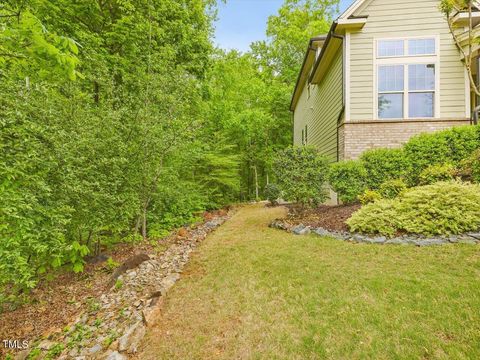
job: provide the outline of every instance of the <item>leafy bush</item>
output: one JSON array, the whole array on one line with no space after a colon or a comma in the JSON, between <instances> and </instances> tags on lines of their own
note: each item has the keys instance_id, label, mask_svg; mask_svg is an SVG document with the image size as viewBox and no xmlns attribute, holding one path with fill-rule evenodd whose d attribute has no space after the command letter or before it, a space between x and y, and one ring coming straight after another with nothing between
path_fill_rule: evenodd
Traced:
<instances>
[{"instance_id":1,"label":"leafy bush","mask_svg":"<svg viewBox=\"0 0 480 360\"><path fill-rule=\"evenodd\" d=\"M279 188L276 184L271 183L267 185L266 184L264 191L266 197L270 202L272 205L276 205L278 200L281 196L281 192Z\"/></svg>"},{"instance_id":2,"label":"leafy bush","mask_svg":"<svg viewBox=\"0 0 480 360\"><path fill-rule=\"evenodd\" d=\"M407 189L407 187L404 181L400 179L395 179L393 180L388 180L380 185L379 194L384 198L389 199L393 199L400 195L402 193Z\"/></svg>"},{"instance_id":3,"label":"leafy bush","mask_svg":"<svg viewBox=\"0 0 480 360\"><path fill-rule=\"evenodd\" d=\"M390 236L394 235L399 227L398 220L398 213L397 208L398 204L396 200L384 199L367 204L354 213L352 215L346 222L352 232L357 232L371 234L380 234Z\"/></svg>"},{"instance_id":4,"label":"leafy bush","mask_svg":"<svg viewBox=\"0 0 480 360\"><path fill-rule=\"evenodd\" d=\"M319 154L318 150L313 147L290 147L276 154L274 161L274 169L277 179L278 184L286 200L295 201L304 205L312 205L318 204L326 200L327 196L325 184L328 171L328 162L327 158Z\"/></svg>"},{"instance_id":5,"label":"leafy bush","mask_svg":"<svg viewBox=\"0 0 480 360\"><path fill-rule=\"evenodd\" d=\"M409 163L411 167L408 177L410 185L417 185L419 182L419 177L422 171L432 165L446 164L447 163L457 164L462 160L466 158L476 149L480 148L480 126L463 126L461 127L456 127L446 130L440 132L420 134L410 139L405 145L404 149Z\"/></svg>"},{"instance_id":6,"label":"leafy bush","mask_svg":"<svg viewBox=\"0 0 480 360\"><path fill-rule=\"evenodd\" d=\"M428 167L421 172L419 176L419 180L418 181L420 185L426 185L441 181L446 181L453 180L455 175L455 167L450 164L442 164L440 165L432 165Z\"/></svg>"},{"instance_id":7,"label":"leafy bush","mask_svg":"<svg viewBox=\"0 0 480 360\"><path fill-rule=\"evenodd\" d=\"M349 161L345 161L332 164L329 173L328 180L334 191L337 193L340 200L345 203L351 203L357 201L358 196L364 192L366 188L366 172L362 162L351 160Z\"/></svg>"},{"instance_id":8,"label":"leafy bush","mask_svg":"<svg viewBox=\"0 0 480 360\"><path fill-rule=\"evenodd\" d=\"M390 236L396 232L401 231L429 236L434 235L441 235L458 234L470 231L477 231L480 227L480 185L458 182L438 182L434 184L409 189L393 200L380 200L364 206L354 214L347 222L351 230L366 233L377 233Z\"/></svg>"},{"instance_id":9,"label":"leafy bush","mask_svg":"<svg viewBox=\"0 0 480 360\"><path fill-rule=\"evenodd\" d=\"M406 176L409 170L409 163L402 149L372 149L363 153L360 158L363 163L366 173L367 184L370 189L378 189L382 183L388 180L401 178Z\"/></svg>"},{"instance_id":10,"label":"leafy bush","mask_svg":"<svg viewBox=\"0 0 480 360\"><path fill-rule=\"evenodd\" d=\"M358 200L360 201L362 205L364 205L375 202L376 201L382 199L382 197L378 191L370 190L366 189L364 193L358 196Z\"/></svg>"},{"instance_id":11,"label":"leafy bush","mask_svg":"<svg viewBox=\"0 0 480 360\"><path fill-rule=\"evenodd\" d=\"M466 159L461 162L459 168L459 175L466 179L475 183L480 183L480 148L474 152Z\"/></svg>"}]
</instances>

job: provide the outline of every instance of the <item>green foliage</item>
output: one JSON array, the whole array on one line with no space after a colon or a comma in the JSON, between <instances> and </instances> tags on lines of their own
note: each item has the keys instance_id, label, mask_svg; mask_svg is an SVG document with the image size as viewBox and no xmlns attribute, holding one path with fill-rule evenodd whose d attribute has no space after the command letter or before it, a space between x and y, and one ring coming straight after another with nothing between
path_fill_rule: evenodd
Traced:
<instances>
[{"instance_id":1,"label":"green foliage","mask_svg":"<svg viewBox=\"0 0 480 360\"><path fill-rule=\"evenodd\" d=\"M119 279L118 278L115 282L114 286L115 290L120 290L123 286L123 281Z\"/></svg>"},{"instance_id":2,"label":"green foliage","mask_svg":"<svg viewBox=\"0 0 480 360\"><path fill-rule=\"evenodd\" d=\"M347 222L351 230L366 233L377 233L392 236L398 231L419 234L428 236L458 234L470 231L477 231L480 226L480 185L475 185L459 182L438 182L431 185L421 186L409 189L393 200L387 199L374 202L363 207L353 215Z\"/></svg>"},{"instance_id":3,"label":"green foliage","mask_svg":"<svg viewBox=\"0 0 480 360\"><path fill-rule=\"evenodd\" d=\"M398 229L399 226L398 221L397 201L389 199L382 199L363 206L350 217L346 222L352 232L357 232L369 234L378 234L390 236L394 235Z\"/></svg>"},{"instance_id":4,"label":"green foliage","mask_svg":"<svg viewBox=\"0 0 480 360\"><path fill-rule=\"evenodd\" d=\"M353 160L349 161L345 161L332 164L329 171L328 180L333 189L338 195L340 200L344 203L351 203L357 201L359 195L360 195L366 190L367 174L362 162Z\"/></svg>"},{"instance_id":5,"label":"green foliage","mask_svg":"<svg viewBox=\"0 0 480 360\"><path fill-rule=\"evenodd\" d=\"M117 268L120 264L112 259L112 257L109 257L106 262L105 265L108 271L112 272L113 270Z\"/></svg>"},{"instance_id":6,"label":"green foliage","mask_svg":"<svg viewBox=\"0 0 480 360\"><path fill-rule=\"evenodd\" d=\"M392 180L388 180L381 184L379 190L379 194L380 194L382 198L389 199L393 199L395 198L404 192L407 188L407 186L403 180L399 179L394 179Z\"/></svg>"},{"instance_id":7,"label":"green foliage","mask_svg":"<svg viewBox=\"0 0 480 360\"><path fill-rule=\"evenodd\" d=\"M317 149L313 147L290 147L278 153L275 159L274 168L278 184L286 200L293 200L304 205L315 205L324 201L327 196L325 183L328 171L328 161L324 156L320 155Z\"/></svg>"},{"instance_id":8,"label":"green foliage","mask_svg":"<svg viewBox=\"0 0 480 360\"><path fill-rule=\"evenodd\" d=\"M412 185L418 184L421 172L432 165L439 165L448 163L457 164L462 160L468 157L473 152L480 147L480 126L462 126L434 133L426 133L418 135L409 140L404 147L406 156L410 165L410 170L408 176L409 183Z\"/></svg>"},{"instance_id":9,"label":"green foliage","mask_svg":"<svg viewBox=\"0 0 480 360\"><path fill-rule=\"evenodd\" d=\"M480 148L474 152L470 156L462 161L459 166L459 172L462 177L475 183L480 183Z\"/></svg>"},{"instance_id":10,"label":"green foliage","mask_svg":"<svg viewBox=\"0 0 480 360\"><path fill-rule=\"evenodd\" d=\"M266 184L264 192L267 199L268 200L269 200L272 205L276 205L278 200L281 196L281 191L278 185L272 183L267 185Z\"/></svg>"},{"instance_id":11,"label":"green foliage","mask_svg":"<svg viewBox=\"0 0 480 360\"><path fill-rule=\"evenodd\" d=\"M382 199L382 196L378 191L366 189L362 194L358 196L358 199L362 205L364 205L375 202L376 201Z\"/></svg>"},{"instance_id":12,"label":"green foliage","mask_svg":"<svg viewBox=\"0 0 480 360\"><path fill-rule=\"evenodd\" d=\"M368 188L373 189L379 189L381 184L388 180L403 178L409 171L409 164L402 149L379 149L369 150L363 153L360 158L365 168Z\"/></svg>"},{"instance_id":13,"label":"green foliage","mask_svg":"<svg viewBox=\"0 0 480 360\"><path fill-rule=\"evenodd\" d=\"M436 182L453 180L455 175L456 170L454 166L450 164L443 164L439 165L432 165L426 168L420 173L419 178L419 185L427 185L432 184Z\"/></svg>"}]
</instances>

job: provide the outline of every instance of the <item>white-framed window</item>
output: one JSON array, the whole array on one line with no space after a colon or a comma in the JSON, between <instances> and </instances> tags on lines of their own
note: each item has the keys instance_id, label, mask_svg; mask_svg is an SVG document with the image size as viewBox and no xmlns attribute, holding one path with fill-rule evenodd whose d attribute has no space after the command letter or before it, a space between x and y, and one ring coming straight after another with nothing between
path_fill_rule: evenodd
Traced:
<instances>
[{"instance_id":1,"label":"white-framed window","mask_svg":"<svg viewBox=\"0 0 480 360\"><path fill-rule=\"evenodd\" d=\"M401 119L432 118L439 117L439 40L437 36L390 39L375 39L375 46L375 107L376 119Z\"/></svg>"}]
</instances>

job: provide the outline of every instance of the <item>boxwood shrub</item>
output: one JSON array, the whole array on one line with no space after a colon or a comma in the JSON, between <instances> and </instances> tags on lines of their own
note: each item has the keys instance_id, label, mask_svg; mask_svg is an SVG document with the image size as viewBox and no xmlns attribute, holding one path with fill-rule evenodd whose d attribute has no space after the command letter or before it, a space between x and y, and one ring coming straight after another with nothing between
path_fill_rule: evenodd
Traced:
<instances>
[{"instance_id":1,"label":"boxwood shrub","mask_svg":"<svg viewBox=\"0 0 480 360\"><path fill-rule=\"evenodd\" d=\"M404 177L408 174L410 166L409 162L403 150L404 149L386 149L380 148L366 151L360 157L366 172L366 181L369 189L378 190L381 184L388 180L396 179Z\"/></svg>"},{"instance_id":2,"label":"boxwood shrub","mask_svg":"<svg viewBox=\"0 0 480 360\"><path fill-rule=\"evenodd\" d=\"M420 185L426 185L441 181L446 181L453 180L455 176L456 170L454 166L450 164L443 164L439 165L432 165L428 167L421 172L419 176L419 181L418 181Z\"/></svg>"},{"instance_id":3,"label":"boxwood shrub","mask_svg":"<svg viewBox=\"0 0 480 360\"><path fill-rule=\"evenodd\" d=\"M344 203L351 203L357 201L359 195L365 191L366 187L366 172L362 162L353 160L348 161L344 161L332 164L330 168L328 179L331 186L338 195L339 199Z\"/></svg>"},{"instance_id":4,"label":"boxwood shrub","mask_svg":"<svg viewBox=\"0 0 480 360\"><path fill-rule=\"evenodd\" d=\"M451 182L438 182L431 185L421 186L409 189L393 200L387 199L379 200L363 207L353 214L347 223L351 231L374 234L380 234L390 236L398 232L404 232L424 235L428 236L437 235L461 234L470 231L477 231L480 227L480 185L453 181Z\"/></svg>"},{"instance_id":5,"label":"boxwood shrub","mask_svg":"<svg viewBox=\"0 0 480 360\"><path fill-rule=\"evenodd\" d=\"M393 199L400 195L402 193L407 189L407 186L405 182L401 179L395 179L391 180L388 180L380 185L379 192L380 195L384 198L389 199Z\"/></svg>"}]
</instances>

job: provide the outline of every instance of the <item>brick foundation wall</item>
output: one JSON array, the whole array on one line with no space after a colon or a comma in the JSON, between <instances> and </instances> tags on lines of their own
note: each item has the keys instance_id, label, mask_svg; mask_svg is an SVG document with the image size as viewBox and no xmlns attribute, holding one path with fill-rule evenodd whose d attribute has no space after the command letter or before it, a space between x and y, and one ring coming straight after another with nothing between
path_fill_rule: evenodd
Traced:
<instances>
[{"instance_id":1,"label":"brick foundation wall","mask_svg":"<svg viewBox=\"0 0 480 360\"><path fill-rule=\"evenodd\" d=\"M456 126L469 124L469 120L410 120L406 121L382 121L360 122L350 122L342 124L339 130L339 154L341 160L357 159L365 150L384 147L389 148L399 147L406 142L413 136L420 133L438 131Z\"/></svg>"}]
</instances>

